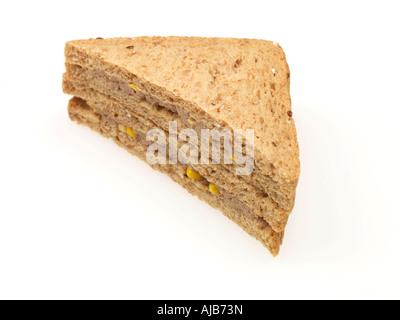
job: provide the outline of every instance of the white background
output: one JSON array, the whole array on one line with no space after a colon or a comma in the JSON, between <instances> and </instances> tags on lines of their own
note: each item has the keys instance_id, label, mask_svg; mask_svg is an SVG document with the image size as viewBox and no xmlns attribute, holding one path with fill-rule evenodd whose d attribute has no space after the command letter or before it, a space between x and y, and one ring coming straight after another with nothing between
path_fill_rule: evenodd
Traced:
<instances>
[{"instance_id":1,"label":"white background","mask_svg":"<svg viewBox=\"0 0 400 320\"><path fill-rule=\"evenodd\" d=\"M399 140L400 30L398 1L172 1L2 1L0 7L1 154L0 177L0 299L287 299L400 299L400 277ZM141 35L179 35L260 38L279 42L285 51L291 71L292 109L297 128L301 154L301 172L295 208L289 221L280 255L274 259L263 246L222 215L110 141L69 120L66 108L69 97L61 92L61 79L64 68L63 46L67 40L95 37L134 36Z\"/></svg>"}]
</instances>

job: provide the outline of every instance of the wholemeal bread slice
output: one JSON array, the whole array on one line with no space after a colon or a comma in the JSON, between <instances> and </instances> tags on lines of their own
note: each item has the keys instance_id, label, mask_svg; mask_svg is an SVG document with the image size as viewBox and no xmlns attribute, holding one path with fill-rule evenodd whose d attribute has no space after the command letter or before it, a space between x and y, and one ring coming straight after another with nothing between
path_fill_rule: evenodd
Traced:
<instances>
[{"instance_id":1,"label":"wholemeal bread slice","mask_svg":"<svg viewBox=\"0 0 400 320\"><path fill-rule=\"evenodd\" d=\"M199 128L240 129L254 129L254 170L249 176L234 176L235 164L206 166L198 164L189 166L200 174L208 181L213 180L228 198L239 199L244 216L254 216L279 235L280 243L288 217L294 205L295 191L299 175L299 154L295 128L290 104L289 85L290 75L283 51L278 44L262 40L172 37L141 37L136 38L94 39L68 42L65 50L67 71L64 75L63 86L65 92L82 98L86 107L71 117L76 120L86 109L90 109L93 115L104 117L108 121L145 130L156 127L166 131L168 121L177 121L179 130L189 127ZM214 205L212 201L206 201L225 212L234 210L226 199L223 206ZM79 121L99 131L90 121ZM243 136L244 146L247 139Z\"/></svg>"}]
</instances>

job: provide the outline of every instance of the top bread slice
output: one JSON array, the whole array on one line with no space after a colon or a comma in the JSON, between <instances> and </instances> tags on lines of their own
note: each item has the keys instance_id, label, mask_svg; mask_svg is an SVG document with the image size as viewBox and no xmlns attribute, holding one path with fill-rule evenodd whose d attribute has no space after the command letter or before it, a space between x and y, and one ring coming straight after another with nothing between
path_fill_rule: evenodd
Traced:
<instances>
[{"instance_id":1,"label":"top bread slice","mask_svg":"<svg viewBox=\"0 0 400 320\"><path fill-rule=\"evenodd\" d=\"M94 70L101 70L112 76L137 86L139 90L157 97L161 101L178 104L188 113L194 116L198 115L210 129L216 126L221 129L254 129L254 156L256 169L273 179L279 186L283 202L293 203L300 170L299 153L295 126L292 114L289 89L290 83L290 73L283 50L277 43L265 40L221 38L177 37L139 37L131 38L95 39L71 41L66 44L65 54L67 64L75 64ZM282 206L291 207L282 202Z\"/></svg>"}]
</instances>

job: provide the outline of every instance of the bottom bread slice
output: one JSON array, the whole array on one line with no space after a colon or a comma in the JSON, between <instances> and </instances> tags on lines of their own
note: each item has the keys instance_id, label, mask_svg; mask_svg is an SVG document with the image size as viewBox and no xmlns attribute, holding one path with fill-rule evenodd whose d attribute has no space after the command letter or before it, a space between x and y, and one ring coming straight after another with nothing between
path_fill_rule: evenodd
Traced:
<instances>
[{"instance_id":1,"label":"bottom bread slice","mask_svg":"<svg viewBox=\"0 0 400 320\"><path fill-rule=\"evenodd\" d=\"M283 240L284 232L275 232L266 221L259 217L246 213L246 208L237 204L230 195L222 190L221 195L216 195L210 192L207 185L202 182L188 178L185 174L187 166L179 164L157 164L151 165L151 167L165 173L191 193L215 208L220 210L223 214L232 220L248 233L257 239L275 256L279 253L280 246ZM106 115L99 113L80 98L75 97L70 100L68 108L69 115L72 120L87 126L108 138L112 138L118 145L124 148L134 155L145 161L146 161L146 153L149 143L143 138L143 134L139 134L134 139L128 134L119 130L117 122Z\"/></svg>"}]
</instances>

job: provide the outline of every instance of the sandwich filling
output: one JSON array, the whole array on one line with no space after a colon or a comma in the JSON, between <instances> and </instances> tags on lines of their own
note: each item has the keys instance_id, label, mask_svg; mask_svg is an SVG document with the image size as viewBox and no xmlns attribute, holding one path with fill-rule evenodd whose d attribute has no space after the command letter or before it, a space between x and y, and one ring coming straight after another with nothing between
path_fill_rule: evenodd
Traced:
<instances>
[{"instance_id":1,"label":"sandwich filling","mask_svg":"<svg viewBox=\"0 0 400 320\"><path fill-rule=\"evenodd\" d=\"M128 110L131 103L139 103L141 108L134 108L134 112L146 119L155 120L164 130L168 130L168 121L177 121L179 130L186 128L193 128L198 131L204 128L210 128L215 127L220 128L225 124L221 123L210 122L208 118L201 114L189 114L177 104L170 101L161 100L155 95L135 83L127 82L107 73L103 70L90 69L80 65L67 63L67 72L69 75L66 80L71 79L76 87L85 90L94 91L108 96ZM255 169L251 177L247 178L247 182L254 184L257 188L262 189L270 195L275 201L280 202L282 207L290 211L293 209L294 201L293 195L287 195L292 192L287 190L273 179L276 173L273 168L268 168L271 170L268 175L263 174L255 161ZM246 153L244 145L241 152Z\"/></svg>"},{"instance_id":2,"label":"sandwich filling","mask_svg":"<svg viewBox=\"0 0 400 320\"><path fill-rule=\"evenodd\" d=\"M271 227L263 218L255 215L251 208L236 196L232 194L221 186L214 183L208 178L203 176L191 166L165 164L166 165L153 165L153 167L167 174L177 182L182 185L191 192L208 202L222 211L231 219L237 223L244 229L259 240L275 255L279 252L279 248L283 238L283 232L276 232ZM128 127L116 121L114 117L108 113L100 112L85 101L79 98L74 98L70 101L69 112L71 119L88 126L106 136L112 138L119 144L135 155L144 160L146 151L149 145L144 132L136 130L132 127Z\"/></svg>"},{"instance_id":3,"label":"sandwich filling","mask_svg":"<svg viewBox=\"0 0 400 320\"><path fill-rule=\"evenodd\" d=\"M96 109L98 113L106 116L111 115L117 123L140 135L154 128L162 129L167 135L169 121L176 121L178 132L186 128L192 128L198 132L203 128L209 127L203 118L195 114L189 114L173 103L162 101L134 83L128 83L108 74L102 70L96 70L73 64L67 64L67 72L64 76L64 91L83 99ZM269 223L273 229L279 232L283 230L295 200L288 201L280 185L273 180L271 176L262 175L255 164L255 171L249 176L238 176L233 172L237 166L233 160L233 164L222 164L215 165L193 164L194 169L209 180L223 181L223 185L218 187L240 198L243 203L249 207L252 214L263 219ZM245 147L240 151L245 154ZM225 148L223 143L220 148Z\"/></svg>"}]
</instances>

